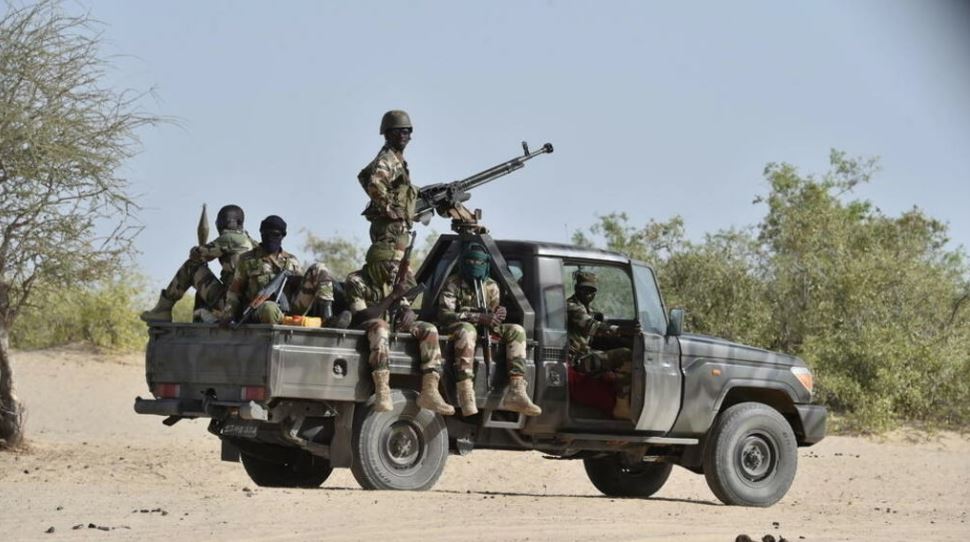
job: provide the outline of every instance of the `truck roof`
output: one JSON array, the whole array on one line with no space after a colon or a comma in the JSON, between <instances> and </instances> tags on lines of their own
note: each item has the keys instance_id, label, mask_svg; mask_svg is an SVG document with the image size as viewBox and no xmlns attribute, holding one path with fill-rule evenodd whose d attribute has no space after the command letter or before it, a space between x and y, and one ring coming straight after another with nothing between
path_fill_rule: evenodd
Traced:
<instances>
[{"instance_id":1,"label":"truck roof","mask_svg":"<svg viewBox=\"0 0 970 542\"><path fill-rule=\"evenodd\" d=\"M528 254L538 256L548 256L575 259L585 259L623 263L630 263L631 259L626 255L616 252L596 248L584 247L570 244L541 241L524 240L496 239L495 242L503 253L511 253ZM457 239L458 235L448 234L441 237L447 239Z\"/></svg>"}]
</instances>

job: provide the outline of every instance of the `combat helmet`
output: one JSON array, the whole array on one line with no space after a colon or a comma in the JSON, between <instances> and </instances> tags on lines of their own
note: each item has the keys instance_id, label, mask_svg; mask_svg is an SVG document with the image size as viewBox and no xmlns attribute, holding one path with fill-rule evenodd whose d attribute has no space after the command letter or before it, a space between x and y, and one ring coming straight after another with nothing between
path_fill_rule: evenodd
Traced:
<instances>
[{"instance_id":1,"label":"combat helmet","mask_svg":"<svg viewBox=\"0 0 970 542\"><path fill-rule=\"evenodd\" d=\"M575 274L573 276L576 288L587 287L597 290L597 275L591 271L579 270L573 273Z\"/></svg>"},{"instance_id":2,"label":"combat helmet","mask_svg":"<svg viewBox=\"0 0 970 542\"><path fill-rule=\"evenodd\" d=\"M388 131L397 128L413 128L409 115L404 110L392 110L385 113L382 118L380 128L380 134L383 135Z\"/></svg>"}]
</instances>

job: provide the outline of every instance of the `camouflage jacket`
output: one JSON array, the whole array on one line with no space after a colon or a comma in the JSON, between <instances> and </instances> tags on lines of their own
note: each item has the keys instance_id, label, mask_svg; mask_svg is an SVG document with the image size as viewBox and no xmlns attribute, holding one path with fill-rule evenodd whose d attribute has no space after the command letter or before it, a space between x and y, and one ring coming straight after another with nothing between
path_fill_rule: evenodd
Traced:
<instances>
[{"instance_id":1,"label":"camouflage jacket","mask_svg":"<svg viewBox=\"0 0 970 542\"><path fill-rule=\"evenodd\" d=\"M386 212L389 207L409 222L414 213L414 208L417 196L417 191L410 181L408 166L402 155L385 145L372 162L360 171L358 178L361 185L372 200L362 214L369 220L380 217L390 218Z\"/></svg>"},{"instance_id":2,"label":"camouflage jacket","mask_svg":"<svg viewBox=\"0 0 970 542\"><path fill-rule=\"evenodd\" d=\"M227 307L233 315L238 315L242 307L255 297L257 293L277 276L281 271L286 270L295 275L303 275L303 269L297 257L285 251L274 255L266 253L260 245L252 250L241 255L238 261L233 278L229 286L227 294Z\"/></svg>"},{"instance_id":3,"label":"camouflage jacket","mask_svg":"<svg viewBox=\"0 0 970 542\"><path fill-rule=\"evenodd\" d=\"M344 293L348 307L351 313L355 313L379 303L391 293L393 287L391 283L380 285L375 285L368 276L364 269L350 273L346 278L344 285ZM410 288L417 284L410 274L405 281L405 287ZM403 307L410 306L408 299L401 299L398 306ZM386 320L389 316L385 313L380 316Z\"/></svg>"},{"instance_id":4,"label":"camouflage jacket","mask_svg":"<svg viewBox=\"0 0 970 542\"><path fill-rule=\"evenodd\" d=\"M443 330L457 323L474 319L477 314L483 312L478 300L474 285L456 273L448 277L442 289L438 302L438 322ZM484 295L488 311L494 311L500 304L500 289L495 280L488 278L484 282Z\"/></svg>"},{"instance_id":5,"label":"camouflage jacket","mask_svg":"<svg viewBox=\"0 0 970 542\"><path fill-rule=\"evenodd\" d=\"M592 310L574 296L567 299L567 331L570 357L583 356L592 350L589 345L590 340L595 336L609 334L610 326L595 319L592 315Z\"/></svg>"},{"instance_id":6,"label":"camouflage jacket","mask_svg":"<svg viewBox=\"0 0 970 542\"><path fill-rule=\"evenodd\" d=\"M238 230L232 230L226 229L215 239L207 244L195 247L192 251L192 257L208 262L214 259L218 259L221 265L220 281L224 284L229 284L233 278L239 257L243 253L253 249L255 243L246 231Z\"/></svg>"}]
</instances>

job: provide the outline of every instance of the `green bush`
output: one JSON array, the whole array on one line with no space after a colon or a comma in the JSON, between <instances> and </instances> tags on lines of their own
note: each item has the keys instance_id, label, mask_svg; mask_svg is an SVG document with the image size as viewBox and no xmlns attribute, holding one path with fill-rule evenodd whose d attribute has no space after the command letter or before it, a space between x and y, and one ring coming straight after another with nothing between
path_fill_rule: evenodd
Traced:
<instances>
[{"instance_id":1,"label":"green bush","mask_svg":"<svg viewBox=\"0 0 970 542\"><path fill-rule=\"evenodd\" d=\"M149 301L145 293L145 280L140 276L132 274L108 281L99 282L86 288L73 290L43 290L35 292L31 304L18 317L11 331L11 344L16 349L38 349L78 342L86 342L102 348L118 351L131 351L143 348L147 339L145 324L138 318L138 314L154 300Z\"/></svg>"}]
</instances>

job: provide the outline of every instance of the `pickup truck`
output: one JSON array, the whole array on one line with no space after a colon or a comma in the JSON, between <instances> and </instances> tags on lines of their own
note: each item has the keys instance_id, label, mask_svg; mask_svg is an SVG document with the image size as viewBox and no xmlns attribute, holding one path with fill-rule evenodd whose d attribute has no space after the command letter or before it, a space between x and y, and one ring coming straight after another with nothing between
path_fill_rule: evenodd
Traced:
<instances>
[{"instance_id":1,"label":"pickup truck","mask_svg":"<svg viewBox=\"0 0 970 542\"><path fill-rule=\"evenodd\" d=\"M704 476L715 496L727 505L770 506L786 494L795 476L799 446L811 446L825 437L826 408L811 404L813 376L801 359L712 337L684 333L682 309L666 309L652 267L618 253L563 244L492 239L487 233L471 236L490 251L492 276L501 286L509 322L521 322L528 334L528 389L543 413L533 418L496 410L506 385L502 348L496 348L488 365L477 351L475 387L480 413L470 416L442 416L419 408L415 402L421 382L416 341L404 332L391 335L391 380L394 408L389 412L375 412L363 330L252 324L232 329L201 323L160 323L150 325L145 372L153 398L135 398L136 413L162 416L168 426L186 418L209 418L209 431L221 440L223 461L240 461L256 485L279 487L317 487L337 468L349 468L363 489L423 490L432 487L441 474L449 454L470 454L475 448L520 451L537 450L554 459L581 460L593 485L606 496L648 498L663 486L675 464ZM583 401L567 348L566 306L575 270L595 271L600 281L596 303L605 321L634 331L595 340L595 348L629 347L633 354L630 417L622 420ZM414 304L421 319L435 322L435 300L456 263L466 235L441 235L415 276L426 288ZM457 405L454 375L445 336L441 339L446 363L441 385L446 400Z\"/></svg>"}]
</instances>

